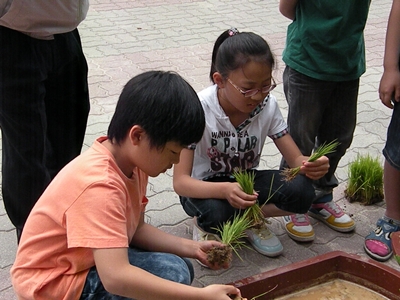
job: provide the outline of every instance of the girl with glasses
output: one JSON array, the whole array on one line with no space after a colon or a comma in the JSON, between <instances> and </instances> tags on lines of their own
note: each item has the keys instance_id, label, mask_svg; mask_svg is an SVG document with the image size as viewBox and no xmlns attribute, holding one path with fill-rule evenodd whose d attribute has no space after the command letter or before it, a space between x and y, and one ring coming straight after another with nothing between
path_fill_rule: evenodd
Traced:
<instances>
[{"instance_id":1,"label":"girl with glasses","mask_svg":"<svg viewBox=\"0 0 400 300\"><path fill-rule=\"evenodd\" d=\"M197 240L204 239L218 239L215 229L256 202L261 205L265 218L306 212L310 206L314 195L312 181L323 176L329 168L329 159L324 156L312 163L307 162L308 157L303 156L289 134L275 97L270 92L277 86L271 74L275 64L274 57L267 42L259 35L249 32L239 33L235 28L223 32L216 41L213 49L210 76L213 85L198 93L206 116L206 127L201 140L195 145L182 151L180 161L174 168L174 189L180 196L180 201L186 213L194 218L193 238ZM274 142L291 167L301 166L301 175L289 182L285 182L279 170L259 170L261 155L267 136ZM247 231L248 240L257 251L267 256L273 257L282 254L283 248L277 237L265 226L260 229L252 229ZM244 170L255 173L255 192L251 195L245 194L231 174L236 170ZM269 195L273 195L266 204Z\"/></svg>"}]
</instances>

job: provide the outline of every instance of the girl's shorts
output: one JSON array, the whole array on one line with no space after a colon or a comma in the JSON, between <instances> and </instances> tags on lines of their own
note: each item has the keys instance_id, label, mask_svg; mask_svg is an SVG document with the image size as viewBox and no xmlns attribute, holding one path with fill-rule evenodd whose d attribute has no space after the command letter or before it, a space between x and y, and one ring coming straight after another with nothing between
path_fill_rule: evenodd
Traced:
<instances>
[{"instance_id":1,"label":"girl's shorts","mask_svg":"<svg viewBox=\"0 0 400 300\"><path fill-rule=\"evenodd\" d=\"M400 103L395 101L391 121L388 128L386 144L383 150L383 154L388 162L395 168L400 171Z\"/></svg>"}]
</instances>

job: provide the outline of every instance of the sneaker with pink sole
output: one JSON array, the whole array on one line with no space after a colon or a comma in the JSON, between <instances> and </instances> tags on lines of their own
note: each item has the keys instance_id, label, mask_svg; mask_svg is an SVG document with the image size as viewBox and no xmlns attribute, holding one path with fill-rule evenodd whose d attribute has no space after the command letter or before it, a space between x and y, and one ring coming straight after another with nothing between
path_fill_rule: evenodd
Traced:
<instances>
[{"instance_id":1,"label":"sneaker with pink sole","mask_svg":"<svg viewBox=\"0 0 400 300\"><path fill-rule=\"evenodd\" d=\"M308 214L310 216L321 221L331 228L339 232L349 232L355 230L355 223L350 216L343 212L339 205L338 205L332 200L328 202L317 203L313 203L310 208Z\"/></svg>"},{"instance_id":2,"label":"sneaker with pink sole","mask_svg":"<svg viewBox=\"0 0 400 300\"><path fill-rule=\"evenodd\" d=\"M293 240L301 242L309 242L314 240L315 234L312 226L310 223L309 217L305 214L293 214L295 215L283 216L282 219L287 233Z\"/></svg>"}]
</instances>

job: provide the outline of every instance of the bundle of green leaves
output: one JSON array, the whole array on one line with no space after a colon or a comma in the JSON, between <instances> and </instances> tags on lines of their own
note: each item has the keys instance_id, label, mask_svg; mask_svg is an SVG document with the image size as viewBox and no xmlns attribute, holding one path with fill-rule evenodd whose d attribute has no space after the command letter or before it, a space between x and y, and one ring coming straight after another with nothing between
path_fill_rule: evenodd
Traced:
<instances>
[{"instance_id":1,"label":"bundle of green leaves","mask_svg":"<svg viewBox=\"0 0 400 300\"><path fill-rule=\"evenodd\" d=\"M336 140L335 140L327 144L325 143L324 143L319 146L312 154L309 158L307 162L313 162L323 156L334 152L339 144ZM292 168L285 168L281 173L283 176L283 180L286 181L290 181L294 179L298 174L300 171L300 166Z\"/></svg>"},{"instance_id":2,"label":"bundle of green leaves","mask_svg":"<svg viewBox=\"0 0 400 300\"><path fill-rule=\"evenodd\" d=\"M231 254L232 250L241 260L241 258L237 250L243 247L243 246L247 247L243 238L246 237L246 230L252 226L251 221L244 215L239 216L235 216L232 220L229 220L223 224L220 228L213 228L217 231L221 238L221 242L227 247L221 248L213 248L207 253L208 257L208 261L212 263L216 263L223 266L226 262L230 263L231 259L232 259Z\"/></svg>"},{"instance_id":3,"label":"bundle of green leaves","mask_svg":"<svg viewBox=\"0 0 400 300\"><path fill-rule=\"evenodd\" d=\"M254 193L254 185L255 173L252 171L236 170L232 173L235 179L239 184L244 192L251 195ZM252 223L252 227L259 227L265 224L265 219L260 206L257 202L255 204L247 208L244 214Z\"/></svg>"},{"instance_id":4,"label":"bundle of green leaves","mask_svg":"<svg viewBox=\"0 0 400 300\"><path fill-rule=\"evenodd\" d=\"M232 259L232 250L241 260L241 258L237 251L237 250L246 245L243 239L246 235L246 231L253 226L253 219L244 213L240 215L236 215L230 220L224 223L218 228L214 228L218 233L221 238L221 242L226 246L222 247L213 247L207 254L207 258L210 263L215 264L223 265L230 262ZM254 180L255 176L254 172L249 172L237 170L233 174L236 180L244 191L248 194L253 194L254 188ZM258 205L253 205L257 209Z\"/></svg>"},{"instance_id":5,"label":"bundle of green leaves","mask_svg":"<svg viewBox=\"0 0 400 300\"><path fill-rule=\"evenodd\" d=\"M379 202L383 200L383 168L378 158L374 158L369 155L361 155L359 153L354 161L350 162L348 169L348 180L345 195L350 202L359 202L365 205L370 205Z\"/></svg>"}]
</instances>

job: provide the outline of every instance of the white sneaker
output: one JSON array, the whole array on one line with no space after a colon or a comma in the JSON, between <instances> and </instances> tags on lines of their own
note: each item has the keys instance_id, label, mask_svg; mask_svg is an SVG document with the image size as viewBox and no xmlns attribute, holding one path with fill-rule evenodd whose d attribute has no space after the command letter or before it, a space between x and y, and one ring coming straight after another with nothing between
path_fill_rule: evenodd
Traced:
<instances>
[{"instance_id":1,"label":"white sneaker","mask_svg":"<svg viewBox=\"0 0 400 300\"><path fill-rule=\"evenodd\" d=\"M318 203L313 203L310 208L308 214L314 218L320 220L331 228L339 232L349 232L354 230L356 225L350 216L343 212L339 205L338 205L333 201Z\"/></svg>"},{"instance_id":2,"label":"white sneaker","mask_svg":"<svg viewBox=\"0 0 400 300\"><path fill-rule=\"evenodd\" d=\"M301 242L309 242L314 240L315 234L313 228L307 215L303 214L293 214L295 215L283 216L282 219L287 233L293 240Z\"/></svg>"}]
</instances>

